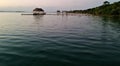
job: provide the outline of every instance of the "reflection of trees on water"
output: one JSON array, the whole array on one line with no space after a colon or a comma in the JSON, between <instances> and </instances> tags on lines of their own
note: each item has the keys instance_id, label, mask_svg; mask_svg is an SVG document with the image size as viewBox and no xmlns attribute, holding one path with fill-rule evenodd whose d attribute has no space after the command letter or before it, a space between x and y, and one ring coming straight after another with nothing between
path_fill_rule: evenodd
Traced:
<instances>
[{"instance_id":1,"label":"reflection of trees on water","mask_svg":"<svg viewBox=\"0 0 120 66\"><path fill-rule=\"evenodd\" d=\"M106 24L108 21L108 25L114 28L116 27L120 27L120 17L118 16L113 16L109 17L107 16L103 16L102 19Z\"/></svg>"},{"instance_id":2,"label":"reflection of trees on water","mask_svg":"<svg viewBox=\"0 0 120 66\"><path fill-rule=\"evenodd\" d=\"M101 27L101 38L102 44L107 44L108 37L109 33L108 26L108 20L106 18L102 17L102 21L100 22L102 22Z\"/></svg>"},{"instance_id":3,"label":"reflection of trees on water","mask_svg":"<svg viewBox=\"0 0 120 66\"><path fill-rule=\"evenodd\" d=\"M119 35L120 31L120 18L119 20L120 17L116 16L110 17L106 16L102 16L101 19L102 19L101 22L101 27L102 25L101 30L101 39L104 44L108 44L108 41L111 41L116 42L114 41L119 40L120 36L119 38L120 34ZM119 39L117 39L117 38L118 38ZM113 43L112 42L112 44L113 44Z\"/></svg>"}]
</instances>

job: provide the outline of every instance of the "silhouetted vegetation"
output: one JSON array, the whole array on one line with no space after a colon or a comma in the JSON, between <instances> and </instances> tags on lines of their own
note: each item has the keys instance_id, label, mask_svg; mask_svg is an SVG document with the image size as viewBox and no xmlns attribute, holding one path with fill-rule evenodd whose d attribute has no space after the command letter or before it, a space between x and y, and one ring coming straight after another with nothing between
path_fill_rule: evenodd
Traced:
<instances>
[{"instance_id":1,"label":"silhouetted vegetation","mask_svg":"<svg viewBox=\"0 0 120 66\"><path fill-rule=\"evenodd\" d=\"M105 1L103 5L109 5L111 3L109 1Z\"/></svg>"},{"instance_id":2,"label":"silhouetted vegetation","mask_svg":"<svg viewBox=\"0 0 120 66\"><path fill-rule=\"evenodd\" d=\"M98 7L92 8L85 10L79 10L67 11L70 13L84 13L98 15L120 15L120 0L119 2L115 2L112 4L109 3L111 2L106 1L102 3L104 4L103 5Z\"/></svg>"}]
</instances>

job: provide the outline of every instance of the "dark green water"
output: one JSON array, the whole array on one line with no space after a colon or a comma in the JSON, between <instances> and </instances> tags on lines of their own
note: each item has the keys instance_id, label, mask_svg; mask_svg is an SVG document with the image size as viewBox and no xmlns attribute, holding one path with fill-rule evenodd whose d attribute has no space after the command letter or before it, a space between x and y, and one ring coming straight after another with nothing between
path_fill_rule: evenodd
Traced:
<instances>
[{"instance_id":1,"label":"dark green water","mask_svg":"<svg viewBox=\"0 0 120 66\"><path fill-rule=\"evenodd\" d=\"M83 15L79 16L60 16L54 15L36 16L28 15L24 16L19 14L20 13L0 13L0 66L120 66L120 18L118 17L112 17L92 16L87 16Z\"/></svg>"}]
</instances>

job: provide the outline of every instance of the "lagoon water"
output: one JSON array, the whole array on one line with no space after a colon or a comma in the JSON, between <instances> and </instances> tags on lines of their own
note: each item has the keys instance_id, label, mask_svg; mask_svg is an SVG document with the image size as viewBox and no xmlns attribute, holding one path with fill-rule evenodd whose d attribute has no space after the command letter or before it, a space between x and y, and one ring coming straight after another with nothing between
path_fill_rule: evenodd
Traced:
<instances>
[{"instance_id":1,"label":"lagoon water","mask_svg":"<svg viewBox=\"0 0 120 66\"><path fill-rule=\"evenodd\" d=\"M0 66L119 66L120 64L120 21L119 17L111 17L95 16L91 16L83 15L75 16L67 15L69 16L61 15L46 15L42 16L24 15L20 15L20 13L0 13Z\"/></svg>"}]
</instances>

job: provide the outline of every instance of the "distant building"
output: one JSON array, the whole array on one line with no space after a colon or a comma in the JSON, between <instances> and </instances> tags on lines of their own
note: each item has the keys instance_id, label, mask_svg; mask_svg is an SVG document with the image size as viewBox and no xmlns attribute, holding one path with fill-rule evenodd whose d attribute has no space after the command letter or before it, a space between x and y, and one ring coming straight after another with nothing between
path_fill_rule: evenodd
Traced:
<instances>
[{"instance_id":1,"label":"distant building","mask_svg":"<svg viewBox=\"0 0 120 66\"><path fill-rule=\"evenodd\" d=\"M60 13L62 11L58 10L57 9L57 13Z\"/></svg>"},{"instance_id":2,"label":"distant building","mask_svg":"<svg viewBox=\"0 0 120 66\"><path fill-rule=\"evenodd\" d=\"M42 8L35 8L33 11L33 15L45 15L46 14Z\"/></svg>"},{"instance_id":3,"label":"distant building","mask_svg":"<svg viewBox=\"0 0 120 66\"><path fill-rule=\"evenodd\" d=\"M61 13L61 11L59 10L57 10L57 15L60 15Z\"/></svg>"}]
</instances>

